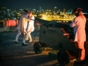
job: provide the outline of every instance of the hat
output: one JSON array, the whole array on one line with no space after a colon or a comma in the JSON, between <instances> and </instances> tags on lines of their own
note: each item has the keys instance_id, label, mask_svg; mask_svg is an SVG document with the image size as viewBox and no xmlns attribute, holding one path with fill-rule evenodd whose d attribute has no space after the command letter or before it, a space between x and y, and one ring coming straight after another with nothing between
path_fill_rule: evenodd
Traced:
<instances>
[{"instance_id":1,"label":"hat","mask_svg":"<svg viewBox=\"0 0 88 66\"><path fill-rule=\"evenodd\" d=\"M28 14L32 13L32 11L27 11Z\"/></svg>"},{"instance_id":2,"label":"hat","mask_svg":"<svg viewBox=\"0 0 88 66\"><path fill-rule=\"evenodd\" d=\"M30 14L31 13L33 12L29 10L22 10L25 12Z\"/></svg>"},{"instance_id":3,"label":"hat","mask_svg":"<svg viewBox=\"0 0 88 66\"><path fill-rule=\"evenodd\" d=\"M75 8L72 13L78 12L82 11L82 8Z\"/></svg>"},{"instance_id":4,"label":"hat","mask_svg":"<svg viewBox=\"0 0 88 66\"><path fill-rule=\"evenodd\" d=\"M28 13L28 10L22 10L27 13Z\"/></svg>"}]
</instances>

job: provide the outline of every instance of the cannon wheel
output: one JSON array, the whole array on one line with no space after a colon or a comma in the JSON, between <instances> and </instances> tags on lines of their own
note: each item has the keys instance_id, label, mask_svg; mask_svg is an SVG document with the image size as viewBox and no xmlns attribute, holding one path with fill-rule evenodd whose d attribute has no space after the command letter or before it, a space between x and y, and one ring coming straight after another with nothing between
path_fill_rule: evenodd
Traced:
<instances>
[{"instance_id":1,"label":"cannon wheel","mask_svg":"<svg viewBox=\"0 0 88 66\"><path fill-rule=\"evenodd\" d=\"M68 52L64 50L60 50L57 54L57 59L59 63L59 64L64 66L70 62Z\"/></svg>"},{"instance_id":2,"label":"cannon wheel","mask_svg":"<svg viewBox=\"0 0 88 66\"><path fill-rule=\"evenodd\" d=\"M43 51L42 46L39 42L35 42L37 43L34 43L33 49L34 47L34 52L37 54L42 53L42 49Z\"/></svg>"}]
</instances>

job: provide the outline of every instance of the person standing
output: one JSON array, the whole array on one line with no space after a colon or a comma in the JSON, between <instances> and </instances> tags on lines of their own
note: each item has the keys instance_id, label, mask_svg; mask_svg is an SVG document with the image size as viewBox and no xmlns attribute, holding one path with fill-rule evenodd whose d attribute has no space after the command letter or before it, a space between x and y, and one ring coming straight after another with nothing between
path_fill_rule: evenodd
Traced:
<instances>
[{"instance_id":1,"label":"person standing","mask_svg":"<svg viewBox=\"0 0 88 66\"><path fill-rule=\"evenodd\" d=\"M30 13L28 15L28 19L23 18L22 25L22 30L24 31L22 31L24 35L24 37L22 45L28 45L24 42L27 40L30 42L32 42L32 39L31 32L33 32L35 28L34 27L34 19L35 19L31 11L27 12Z\"/></svg>"},{"instance_id":2,"label":"person standing","mask_svg":"<svg viewBox=\"0 0 88 66\"><path fill-rule=\"evenodd\" d=\"M83 61L85 58L85 51L84 44L86 40L86 33L85 29L86 23L86 19L82 11L82 8L77 8L73 10L73 15L74 13L76 17L75 17L73 21L70 25L70 26L74 28L74 42L77 42L79 50L80 48L81 50L81 56L79 57L80 61Z\"/></svg>"},{"instance_id":3,"label":"person standing","mask_svg":"<svg viewBox=\"0 0 88 66\"><path fill-rule=\"evenodd\" d=\"M18 24L17 28L18 32L15 39L15 43L18 43L18 39L22 32L21 33L21 29L22 19L25 18L23 17L28 18L28 11L26 10L24 10L24 13L22 13L19 20L18 19Z\"/></svg>"}]
</instances>

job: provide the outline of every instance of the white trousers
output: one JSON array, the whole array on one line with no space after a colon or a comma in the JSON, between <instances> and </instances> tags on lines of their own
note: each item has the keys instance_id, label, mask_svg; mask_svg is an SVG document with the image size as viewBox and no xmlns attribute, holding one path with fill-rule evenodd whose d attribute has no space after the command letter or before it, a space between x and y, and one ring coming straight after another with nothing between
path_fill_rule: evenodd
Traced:
<instances>
[{"instance_id":1,"label":"white trousers","mask_svg":"<svg viewBox=\"0 0 88 66\"><path fill-rule=\"evenodd\" d=\"M28 32L25 40L29 40L27 41L32 42L32 39L31 32Z\"/></svg>"},{"instance_id":2,"label":"white trousers","mask_svg":"<svg viewBox=\"0 0 88 66\"><path fill-rule=\"evenodd\" d=\"M31 32L28 32L26 36L23 37L23 41L22 41L25 45L25 41L28 40L30 42L32 42L32 39ZM17 33L15 41L19 42L18 41L19 36L23 33L19 30L18 29L18 33Z\"/></svg>"},{"instance_id":3,"label":"white trousers","mask_svg":"<svg viewBox=\"0 0 88 66\"><path fill-rule=\"evenodd\" d=\"M25 45L25 41L28 40L30 42L32 42L32 39L31 32L28 32L26 35L25 37L24 35L23 42Z\"/></svg>"},{"instance_id":4,"label":"white trousers","mask_svg":"<svg viewBox=\"0 0 88 66\"><path fill-rule=\"evenodd\" d=\"M18 32L16 36L15 41L19 42L18 41L18 39L22 32L19 30L18 31Z\"/></svg>"}]
</instances>

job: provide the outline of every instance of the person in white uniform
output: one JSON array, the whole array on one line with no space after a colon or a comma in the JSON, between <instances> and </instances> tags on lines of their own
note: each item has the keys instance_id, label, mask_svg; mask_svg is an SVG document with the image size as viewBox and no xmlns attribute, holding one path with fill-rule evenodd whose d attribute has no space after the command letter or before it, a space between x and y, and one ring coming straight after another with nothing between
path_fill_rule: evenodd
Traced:
<instances>
[{"instance_id":1,"label":"person in white uniform","mask_svg":"<svg viewBox=\"0 0 88 66\"><path fill-rule=\"evenodd\" d=\"M22 23L22 19L25 17L26 18L28 18L28 14L27 10L24 10L24 13L22 13L18 22L18 24L17 28L18 32L15 39L15 43L18 43L18 39L22 32L21 33L21 28L20 28Z\"/></svg>"},{"instance_id":2,"label":"person in white uniform","mask_svg":"<svg viewBox=\"0 0 88 66\"><path fill-rule=\"evenodd\" d=\"M24 35L24 37L22 45L28 45L24 42L27 40L30 42L32 42L32 39L31 32L33 32L35 28L34 27L34 18L35 20L34 16L33 16L31 11L29 11L29 18L27 19L23 18L22 25L22 30L24 31L22 31Z\"/></svg>"},{"instance_id":3,"label":"person in white uniform","mask_svg":"<svg viewBox=\"0 0 88 66\"><path fill-rule=\"evenodd\" d=\"M83 61L85 58L85 51L84 44L86 40L86 33L85 29L86 23L86 18L83 13L82 10L82 8L77 8L73 10L73 15L74 13L76 17L75 17L73 21L70 25L70 26L74 28L74 42L77 42L79 50L80 48L81 50L81 55L79 59L81 60L79 61Z\"/></svg>"}]
</instances>

